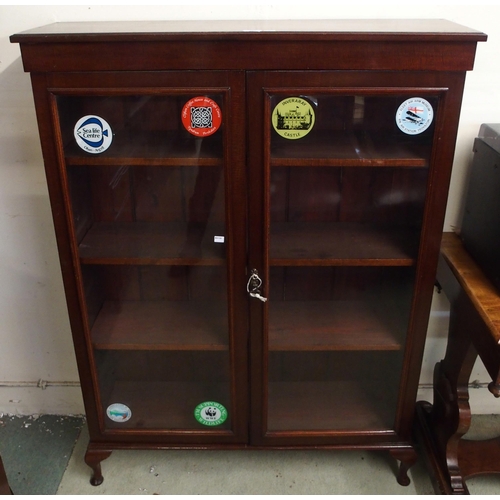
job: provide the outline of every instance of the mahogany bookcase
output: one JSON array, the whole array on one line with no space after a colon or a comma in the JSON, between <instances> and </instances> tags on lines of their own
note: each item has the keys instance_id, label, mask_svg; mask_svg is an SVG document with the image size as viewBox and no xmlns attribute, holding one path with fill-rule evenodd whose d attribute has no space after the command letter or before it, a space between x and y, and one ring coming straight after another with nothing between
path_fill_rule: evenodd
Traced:
<instances>
[{"instance_id":1,"label":"mahogany bookcase","mask_svg":"<svg viewBox=\"0 0 500 500\"><path fill-rule=\"evenodd\" d=\"M30 72L66 296L90 434L86 461L93 470L92 484L103 482L100 463L115 449L160 448L305 448L386 450L401 462L398 482L408 484L407 470L416 459L411 430L466 72L472 69L477 42L487 40L484 34L443 20L325 21L299 21L58 23L11 36L11 41L20 44L25 71Z\"/></svg>"}]
</instances>

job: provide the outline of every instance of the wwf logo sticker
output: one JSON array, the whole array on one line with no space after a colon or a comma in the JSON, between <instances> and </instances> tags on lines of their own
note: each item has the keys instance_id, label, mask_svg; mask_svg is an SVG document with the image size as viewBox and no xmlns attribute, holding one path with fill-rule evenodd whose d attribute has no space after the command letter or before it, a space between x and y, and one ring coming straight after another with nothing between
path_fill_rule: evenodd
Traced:
<instances>
[{"instance_id":1,"label":"wwf logo sticker","mask_svg":"<svg viewBox=\"0 0 500 500\"><path fill-rule=\"evenodd\" d=\"M216 426L220 425L225 422L228 416L228 413L225 407L219 403L212 401L208 401L200 404L195 408L194 415L196 420L201 424L208 426Z\"/></svg>"},{"instance_id":2,"label":"wwf logo sticker","mask_svg":"<svg viewBox=\"0 0 500 500\"><path fill-rule=\"evenodd\" d=\"M92 154L98 154L107 150L111 145L113 137L110 125L101 117L93 115L88 115L79 119L75 125L74 130L74 137L79 147L85 151Z\"/></svg>"}]
</instances>

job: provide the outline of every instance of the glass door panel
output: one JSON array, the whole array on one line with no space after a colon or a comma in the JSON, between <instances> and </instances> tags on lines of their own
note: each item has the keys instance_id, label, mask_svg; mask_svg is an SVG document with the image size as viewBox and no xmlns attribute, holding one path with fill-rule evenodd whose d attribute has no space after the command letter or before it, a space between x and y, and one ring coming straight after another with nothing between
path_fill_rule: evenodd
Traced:
<instances>
[{"instance_id":1,"label":"glass door panel","mask_svg":"<svg viewBox=\"0 0 500 500\"><path fill-rule=\"evenodd\" d=\"M410 320L415 272L424 207L437 98L413 99L411 95L391 95L320 93L311 95L296 89L293 93L267 94L269 132L268 159L269 204L268 269L267 396L267 432L274 433L293 431L349 431L390 430L394 428L406 335Z\"/></svg>"},{"instance_id":2,"label":"glass door panel","mask_svg":"<svg viewBox=\"0 0 500 500\"><path fill-rule=\"evenodd\" d=\"M400 370L402 356L400 352L324 352L270 352L269 383L267 432L300 431L365 431L390 429L393 424L397 401L398 383L391 374L393 369Z\"/></svg>"},{"instance_id":3,"label":"glass door panel","mask_svg":"<svg viewBox=\"0 0 500 500\"><path fill-rule=\"evenodd\" d=\"M270 161L272 166L292 164L309 166L311 158L317 160L316 164L336 166L375 166L420 167L428 165L438 99L434 96L419 97L396 93L384 95L345 95L336 93L312 94L297 90L289 94L267 94L271 125L271 140Z\"/></svg>"},{"instance_id":4,"label":"glass door panel","mask_svg":"<svg viewBox=\"0 0 500 500\"><path fill-rule=\"evenodd\" d=\"M313 165L306 167L272 167L270 175L270 215L271 219L269 259L271 265L287 264L293 260L293 265L319 265L355 263L362 258L364 265L375 263L389 265L412 265L416 260L427 178L427 168L402 169L392 168L374 168L320 167Z\"/></svg>"},{"instance_id":5,"label":"glass door panel","mask_svg":"<svg viewBox=\"0 0 500 500\"><path fill-rule=\"evenodd\" d=\"M270 273L269 326L268 335L269 365L268 431L293 430L383 430L391 427L397 404L398 378L387 376L384 370L400 370L411 303L413 272L412 267L333 266L313 267L291 266L287 267L272 267Z\"/></svg>"},{"instance_id":6,"label":"glass door panel","mask_svg":"<svg viewBox=\"0 0 500 500\"><path fill-rule=\"evenodd\" d=\"M227 285L228 280L224 156L224 94L204 95L166 93L159 95L88 96L58 96L57 100L76 244L78 251L90 343L97 376L97 383L105 429L157 429L179 431L227 431L232 429L231 364Z\"/></svg>"}]
</instances>

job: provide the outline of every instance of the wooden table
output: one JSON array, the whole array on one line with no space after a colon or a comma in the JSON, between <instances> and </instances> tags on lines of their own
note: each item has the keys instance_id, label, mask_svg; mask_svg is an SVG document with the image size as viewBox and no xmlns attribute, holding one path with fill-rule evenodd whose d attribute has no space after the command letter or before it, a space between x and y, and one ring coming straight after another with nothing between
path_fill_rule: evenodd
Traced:
<instances>
[{"instance_id":1,"label":"wooden table","mask_svg":"<svg viewBox=\"0 0 500 500\"><path fill-rule=\"evenodd\" d=\"M500 438L478 441L462 439L469 429L471 421L471 412L469 404L468 383L475 361L479 355L492 379L488 389L496 397L500 397L500 292L494 287L464 248L459 237L453 233L443 233L437 279L450 301L450 322L447 348L444 359L436 364L434 372L434 392L432 405L427 402L418 402L417 407L416 432L425 452L428 467L431 472L436 493L455 494L469 494L464 479L479 474L500 473Z\"/></svg>"}]
</instances>

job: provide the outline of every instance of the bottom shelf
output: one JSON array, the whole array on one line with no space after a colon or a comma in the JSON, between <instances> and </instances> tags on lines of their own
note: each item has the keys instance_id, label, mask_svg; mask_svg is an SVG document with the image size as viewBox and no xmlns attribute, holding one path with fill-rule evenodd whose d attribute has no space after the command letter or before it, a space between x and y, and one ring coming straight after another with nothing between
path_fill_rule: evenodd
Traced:
<instances>
[{"instance_id":1,"label":"bottom shelf","mask_svg":"<svg viewBox=\"0 0 500 500\"><path fill-rule=\"evenodd\" d=\"M231 409L229 391L229 384L213 384L197 382L133 381L117 381L103 407L104 415L109 405L119 403L127 406L131 411L131 418L125 422L115 422L105 415L106 427L110 429L152 429L167 430L218 431L231 429ZM217 402L224 406L228 412L227 420L219 425L215 426L207 426L199 423L194 416L195 409L198 405L208 401Z\"/></svg>"},{"instance_id":2,"label":"bottom shelf","mask_svg":"<svg viewBox=\"0 0 500 500\"><path fill-rule=\"evenodd\" d=\"M395 391L389 389L381 382L337 381L321 381L293 382L270 382L269 387L268 418L267 430L271 432L288 431L355 431L388 430L392 429L394 425L397 397Z\"/></svg>"}]
</instances>

